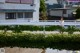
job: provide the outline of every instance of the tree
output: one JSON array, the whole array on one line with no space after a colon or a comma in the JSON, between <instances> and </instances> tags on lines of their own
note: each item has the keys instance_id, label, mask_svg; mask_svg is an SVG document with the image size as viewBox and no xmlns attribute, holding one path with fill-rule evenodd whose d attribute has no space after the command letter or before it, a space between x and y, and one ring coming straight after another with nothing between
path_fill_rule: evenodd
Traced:
<instances>
[{"instance_id":1,"label":"tree","mask_svg":"<svg viewBox=\"0 0 80 53\"><path fill-rule=\"evenodd\" d=\"M46 10L45 1L44 0L40 0L40 11L39 9L40 13L40 19L45 20L47 19L46 14Z\"/></svg>"},{"instance_id":2,"label":"tree","mask_svg":"<svg viewBox=\"0 0 80 53\"><path fill-rule=\"evenodd\" d=\"M40 12L45 12L46 10L45 1L44 0L40 0Z\"/></svg>"},{"instance_id":3,"label":"tree","mask_svg":"<svg viewBox=\"0 0 80 53\"><path fill-rule=\"evenodd\" d=\"M76 18L79 19L80 17L80 9L79 7L76 11Z\"/></svg>"}]
</instances>

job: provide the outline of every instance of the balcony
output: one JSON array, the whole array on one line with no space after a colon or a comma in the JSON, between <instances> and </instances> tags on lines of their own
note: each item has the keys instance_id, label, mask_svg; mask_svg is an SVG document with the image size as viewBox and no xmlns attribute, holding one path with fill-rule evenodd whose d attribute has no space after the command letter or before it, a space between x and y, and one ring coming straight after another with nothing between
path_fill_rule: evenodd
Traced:
<instances>
[{"instance_id":1,"label":"balcony","mask_svg":"<svg viewBox=\"0 0 80 53\"><path fill-rule=\"evenodd\" d=\"M5 3L5 0L0 0L0 3Z\"/></svg>"},{"instance_id":2,"label":"balcony","mask_svg":"<svg viewBox=\"0 0 80 53\"><path fill-rule=\"evenodd\" d=\"M0 9L35 9L35 5L31 6L30 4L14 4L7 3L3 4L0 4ZM2 0L0 0L0 1L1 1Z\"/></svg>"}]
</instances>

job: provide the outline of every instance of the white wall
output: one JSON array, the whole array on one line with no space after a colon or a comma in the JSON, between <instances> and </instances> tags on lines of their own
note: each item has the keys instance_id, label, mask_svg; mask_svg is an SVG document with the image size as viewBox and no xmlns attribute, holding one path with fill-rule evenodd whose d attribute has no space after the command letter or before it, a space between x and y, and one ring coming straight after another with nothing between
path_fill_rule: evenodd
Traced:
<instances>
[{"instance_id":1,"label":"white wall","mask_svg":"<svg viewBox=\"0 0 80 53\"><path fill-rule=\"evenodd\" d=\"M0 0L0 3L5 3L5 0Z\"/></svg>"},{"instance_id":2,"label":"white wall","mask_svg":"<svg viewBox=\"0 0 80 53\"><path fill-rule=\"evenodd\" d=\"M0 4L0 8L3 9L34 9L36 7L34 6L36 5L32 6L29 4L16 4L6 3L4 4Z\"/></svg>"},{"instance_id":3,"label":"white wall","mask_svg":"<svg viewBox=\"0 0 80 53\"><path fill-rule=\"evenodd\" d=\"M51 10L50 13L51 16L62 16L62 10ZM67 10L66 14L64 14L64 17L68 17L68 14L71 14L72 10Z\"/></svg>"},{"instance_id":4,"label":"white wall","mask_svg":"<svg viewBox=\"0 0 80 53\"><path fill-rule=\"evenodd\" d=\"M62 15L62 11L60 10L51 10L50 13L51 16L61 16Z\"/></svg>"},{"instance_id":5,"label":"white wall","mask_svg":"<svg viewBox=\"0 0 80 53\"><path fill-rule=\"evenodd\" d=\"M70 10L67 10L67 14L64 14L65 17L69 17L67 16L73 12L70 8Z\"/></svg>"},{"instance_id":6,"label":"white wall","mask_svg":"<svg viewBox=\"0 0 80 53\"><path fill-rule=\"evenodd\" d=\"M48 1L45 0L45 3L47 4L54 5L52 4L57 4L57 0L46 0Z\"/></svg>"},{"instance_id":7,"label":"white wall","mask_svg":"<svg viewBox=\"0 0 80 53\"><path fill-rule=\"evenodd\" d=\"M5 13L0 13L0 20L5 20Z\"/></svg>"},{"instance_id":8,"label":"white wall","mask_svg":"<svg viewBox=\"0 0 80 53\"><path fill-rule=\"evenodd\" d=\"M36 11L34 12L33 13L34 16L33 17L34 22L37 21L35 22L39 22L39 12L40 4L40 0L35 0L35 4L37 4L35 8Z\"/></svg>"}]
</instances>

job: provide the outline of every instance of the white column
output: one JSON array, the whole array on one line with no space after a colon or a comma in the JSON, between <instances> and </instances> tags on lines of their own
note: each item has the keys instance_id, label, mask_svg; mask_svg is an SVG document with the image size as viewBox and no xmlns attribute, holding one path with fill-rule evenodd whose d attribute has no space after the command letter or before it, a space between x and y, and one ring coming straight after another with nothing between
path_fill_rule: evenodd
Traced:
<instances>
[{"instance_id":1,"label":"white column","mask_svg":"<svg viewBox=\"0 0 80 53\"><path fill-rule=\"evenodd\" d=\"M35 8L35 12L33 12L33 22L39 22L39 10L40 4L40 0L34 0Z\"/></svg>"}]
</instances>

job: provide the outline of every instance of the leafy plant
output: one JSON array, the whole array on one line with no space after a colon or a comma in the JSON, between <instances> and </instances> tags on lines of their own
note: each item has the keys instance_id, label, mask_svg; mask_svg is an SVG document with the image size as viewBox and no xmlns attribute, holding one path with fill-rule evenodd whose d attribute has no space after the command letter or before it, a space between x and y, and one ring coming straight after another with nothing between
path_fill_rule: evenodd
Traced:
<instances>
[{"instance_id":1,"label":"leafy plant","mask_svg":"<svg viewBox=\"0 0 80 53\"><path fill-rule=\"evenodd\" d=\"M68 26L67 30L68 34L73 34L76 30L75 26Z\"/></svg>"},{"instance_id":2,"label":"leafy plant","mask_svg":"<svg viewBox=\"0 0 80 53\"><path fill-rule=\"evenodd\" d=\"M47 19L46 9L45 0L40 0L40 11L39 9L40 13L40 19L45 20Z\"/></svg>"},{"instance_id":3,"label":"leafy plant","mask_svg":"<svg viewBox=\"0 0 80 53\"><path fill-rule=\"evenodd\" d=\"M79 7L76 11L76 18L79 19L80 17L80 9Z\"/></svg>"},{"instance_id":4,"label":"leafy plant","mask_svg":"<svg viewBox=\"0 0 80 53\"><path fill-rule=\"evenodd\" d=\"M60 33L63 34L64 31L65 33L65 28L61 26L58 28Z\"/></svg>"},{"instance_id":5,"label":"leafy plant","mask_svg":"<svg viewBox=\"0 0 80 53\"><path fill-rule=\"evenodd\" d=\"M21 31L21 29L19 25L15 25L13 28L13 32L16 33L20 33Z\"/></svg>"}]
</instances>

